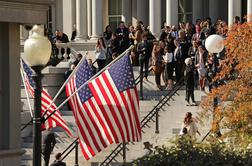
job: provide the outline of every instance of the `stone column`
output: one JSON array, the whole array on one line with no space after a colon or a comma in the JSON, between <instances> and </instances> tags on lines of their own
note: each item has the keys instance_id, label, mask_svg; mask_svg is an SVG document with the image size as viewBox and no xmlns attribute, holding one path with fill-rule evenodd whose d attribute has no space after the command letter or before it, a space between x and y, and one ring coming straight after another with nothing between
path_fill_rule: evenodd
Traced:
<instances>
[{"instance_id":1,"label":"stone column","mask_svg":"<svg viewBox=\"0 0 252 166\"><path fill-rule=\"evenodd\" d=\"M131 3L132 11L132 22L133 26L136 26L137 20L137 1L136 0L132 0L132 5Z\"/></svg>"},{"instance_id":2,"label":"stone column","mask_svg":"<svg viewBox=\"0 0 252 166\"><path fill-rule=\"evenodd\" d=\"M20 145L20 113L21 109L20 92L20 75L19 71L20 45L20 28L19 24L15 23L0 22L0 60L0 97L0 166L9 165L20 165L20 159L22 152Z\"/></svg>"},{"instance_id":3,"label":"stone column","mask_svg":"<svg viewBox=\"0 0 252 166\"><path fill-rule=\"evenodd\" d=\"M56 30L63 30L63 1L61 0L56 0L55 8L56 12L56 16L54 17L56 17L55 22L56 20ZM55 33L55 32L56 31L52 32Z\"/></svg>"},{"instance_id":4,"label":"stone column","mask_svg":"<svg viewBox=\"0 0 252 166\"><path fill-rule=\"evenodd\" d=\"M51 10L52 14L52 27L51 32L54 33L55 33L56 29L55 30L56 26L56 6L55 5L51 5L51 8L52 12Z\"/></svg>"},{"instance_id":5,"label":"stone column","mask_svg":"<svg viewBox=\"0 0 252 166\"><path fill-rule=\"evenodd\" d=\"M239 16L242 20L241 16L242 10L241 12L242 6L242 2L238 0L239 1L235 0L234 5L235 3L234 14L235 16Z\"/></svg>"},{"instance_id":6,"label":"stone column","mask_svg":"<svg viewBox=\"0 0 252 166\"><path fill-rule=\"evenodd\" d=\"M234 20L234 17L237 16L241 17L241 1L233 0L229 0L228 3L228 25L232 25Z\"/></svg>"},{"instance_id":7,"label":"stone column","mask_svg":"<svg viewBox=\"0 0 252 166\"><path fill-rule=\"evenodd\" d=\"M63 32L68 35L69 41L71 38L71 37L73 29L73 25L75 21L73 19L73 4L72 0L63 0Z\"/></svg>"},{"instance_id":8,"label":"stone column","mask_svg":"<svg viewBox=\"0 0 252 166\"><path fill-rule=\"evenodd\" d=\"M93 0L92 3L92 38L90 39L96 39L100 37L101 35L102 37L103 31L103 1L105 0Z\"/></svg>"},{"instance_id":9,"label":"stone column","mask_svg":"<svg viewBox=\"0 0 252 166\"><path fill-rule=\"evenodd\" d=\"M168 26L177 25L178 23L178 0L166 0L166 22Z\"/></svg>"},{"instance_id":10,"label":"stone column","mask_svg":"<svg viewBox=\"0 0 252 166\"><path fill-rule=\"evenodd\" d=\"M235 0L228 0L228 25L232 25L233 23L233 19L235 15L234 14Z\"/></svg>"},{"instance_id":11,"label":"stone column","mask_svg":"<svg viewBox=\"0 0 252 166\"><path fill-rule=\"evenodd\" d=\"M137 15L137 21L143 21L144 25L147 25L147 11L146 13L147 9L147 5L148 1L146 0L136 0L137 2L137 11L136 9Z\"/></svg>"},{"instance_id":12,"label":"stone column","mask_svg":"<svg viewBox=\"0 0 252 166\"><path fill-rule=\"evenodd\" d=\"M213 24L215 22L220 15L219 9L220 3L219 5L219 0L210 0L209 3L209 16L212 20Z\"/></svg>"},{"instance_id":13,"label":"stone column","mask_svg":"<svg viewBox=\"0 0 252 166\"><path fill-rule=\"evenodd\" d=\"M84 40L88 38L87 25L87 0L77 0L76 3L76 30L77 32L76 41L80 41Z\"/></svg>"},{"instance_id":14,"label":"stone column","mask_svg":"<svg viewBox=\"0 0 252 166\"><path fill-rule=\"evenodd\" d=\"M203 10L202 5L203 7L202 2L202 0L193 0L193 18L192 22L195 23L196 19L202 19L203 17L203 11L202 13Z\"/></svg>"},{"instance_id":15,"label":"stone column","mask_svg":"<svg viewBox=\"0 0 252 166\"><path fill-rule=\"evenodd\" d=\"M252 0L247 0L247 16L248 16L247 20L248 22L252 22Z\"/></svg>"},{"instance_id":16,"label":"stone column","mask_svg":"<svg viewBox=\"0 0 252 166\"><path fill-rule=\"evenodd\" d=\"M132 3L131 4L132 0L122 0L122 21L124 21L126 26L127 25L130 23L132 23L132 19L131 21L132 15L132 7L131 9Z\"/></svg>"},{"instance_id":17,"label":"stone column","mask_svg":"<svg viewBox=\"0 0 252 166\"><path fill-rule=\"evenodd\" d=\"M76 28L76 13L78 12L76 10L78 9L76 8L76 2L77 0L71 0L72 1L72 22L73 22L73 25L75 25ZM74 27L74 26L73 26ZM73 29L74 29L74 28Z\"/></svg>"},{"instance_id":18,"label":"stone column","mask_svg":"<svg viewBox=\"0 0 252 166\"><path fill-rule=\"evenodd\" d=\"M88 26L87 24L88 28L88 36L91 37L92 33L92 0L87 0L87 22Z\"/></svg>"},{"instance_id":19,"label":"stone column","mask_svg":"<svg viewBox=\"0 0 252 166\"><path fill-rule=\"evenodd\" d=\"M155 34L156 38L160 33L161 27L161 0L151 0L148 2L150 2L149 6L150 6L149 12L150 20L150 30L154 36Z\"/></svg>"}]
</instances>

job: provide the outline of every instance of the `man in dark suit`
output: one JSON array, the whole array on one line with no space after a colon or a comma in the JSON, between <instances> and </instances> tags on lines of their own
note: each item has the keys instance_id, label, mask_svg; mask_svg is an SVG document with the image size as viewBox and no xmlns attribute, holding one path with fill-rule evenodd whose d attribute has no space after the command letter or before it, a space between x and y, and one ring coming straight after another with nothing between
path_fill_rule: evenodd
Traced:
<instances>
[{"instance_id":1,"label":"man in dark suit","mask_svg":"<svg viewBox=\"0 0 252 166\"><path fill-rule=\"evenodd\" d=\"M66 166L66 164L65 163L61 161L61 153L57 153L55 156L56 160L49 166Z\"/></svg>"},{"instance_id":2,"label":"man in dark suit","mask_svg":"<svg viewBox=\"0 0 252 166\"><path fill-rule=\"evenodd\" d=\"M126 50L129 46L129 31L127 27L126 27L124 22L122 21L121 21L119 26L116 30L116 33L118 37L119 43L119 51L118 53L120 54Z\"/></svg>"},{"instance_id":3,"label":"man in dark suit","mask_svg":"<svg viewBox=\"0 0 252 166\"><path fill-rule=\"evenodd\" d=\"M69 39L67 35L60 30L56 30L54 40L55 43L68 43L69 41ZM64 55L65 51L64 47L63 49L62 47L61 50L60 49L62 55ZM67 48L67 55L69 55L71 51L70 52L70 48ZM57 50L56 52L57 56L59 54L59 50Z\"/></svg>"},{"instance_id":4,"label":"man in dark suit","mask_svg":"<svg viewBox=\"0 0 252 166\"><path fill-rule=\"evenodd\" d=\"M148 40L148 32L145 32L143 35L143 40L145 53L143 61L145 69L144 76L145 80L146 78L146 81L149 73L149 59L151 58L153 45L153 40Z\"/></svg>"},{"instance_id":5,"label":"man in dark suit","mask_svg":"<svg viewBox=\"0 0 252 166\"><path fill-rule=\"evenodd\" d=\"M43 135L42 144L42 152L44 159L44 166L48 166L49 165L50 155L53 150L54 147L56 143L56 141L55 137L54 132L52 132L49 130L45 131L44 131Z\"/></svg>"}]
</instances>

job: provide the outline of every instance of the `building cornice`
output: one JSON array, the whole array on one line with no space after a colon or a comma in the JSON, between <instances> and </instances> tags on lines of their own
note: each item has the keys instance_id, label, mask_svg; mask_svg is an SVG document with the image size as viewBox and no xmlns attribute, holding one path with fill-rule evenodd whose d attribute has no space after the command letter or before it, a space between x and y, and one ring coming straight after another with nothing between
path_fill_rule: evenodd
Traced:
<instances>
[{"instance_id":1,"label":"building cornice","mask_svg":"<svg viewBox=\"0 0 252 166\"><path fill-rule=\"evenodd\" d=\"M48 3L38 3L41 1L35 1L29 0L29 2L25 1L24 2L12 1L0 1L0 21L6 22L25 23L34 23L41 24L46 23L47 19L46 17L49 9L49 4L54 4L53 2L55 1L45 1Z\"/></svg>"}]
</instances>

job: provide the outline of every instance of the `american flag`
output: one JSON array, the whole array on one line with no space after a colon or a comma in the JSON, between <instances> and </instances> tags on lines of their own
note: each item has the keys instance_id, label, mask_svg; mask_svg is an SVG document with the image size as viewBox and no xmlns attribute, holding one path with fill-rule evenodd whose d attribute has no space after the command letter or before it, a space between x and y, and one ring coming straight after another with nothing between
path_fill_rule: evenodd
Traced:
<instances>
[{"instance_id":1,"label":"american flag","mask_svg":"<svg viewBox=\"0 0 252 166\"><path fill-rule=\"evenodd\" d=\"M54 114L47 119L42 125L42 130L53 128L57 126L59 126L63 128L70 136L72 136L72 132L71 131L67 125L66 121L63 119L58 109ZM22 60L21 65L21 70L24 77L24 85L25 85L27 90L33 99L34 97L34 84L35 84L32 77L33 72L31 68ZM56 105L53 103L46 113L47 106L48 107L51 104L52 100L51 96L47 93L47 92L43 87L41 95L41 115L43 115L46 111L45 117L45 118L51 114L56 108Z\"/></svg>"},{"instance_id":2,"label":"american flag","mask_svg":"<svg viewBox=\"0 0 252 166\"><path fill-rule=\"evenodd\" d=\"M133 74L131 63L128 55L126 55L120 59L94 79L81 88L70 100L76 120L81 148L84 156L87 160L94 156L103 149L104 149L109 145L113 143L136 141L141 141L141 130L139 118L139 104L138 95ZM66 94L69 96L82 86L87 81L92 77L92 72L86 60L80 65L80 66L75 74L66 87Z\"/></svg>"}]
</instances>

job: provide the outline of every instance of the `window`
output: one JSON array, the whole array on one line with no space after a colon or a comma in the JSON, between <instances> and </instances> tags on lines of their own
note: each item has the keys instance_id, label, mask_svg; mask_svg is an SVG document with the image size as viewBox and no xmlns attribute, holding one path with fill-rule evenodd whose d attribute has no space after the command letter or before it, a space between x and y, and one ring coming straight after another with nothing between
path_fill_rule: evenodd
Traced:
<instances>
[{"instance_id":1,"label":"window","mask_svg":"<svg viewBox=\"0 0 252 166\"><path fill-rule=\"evenodd\" d=\"M192 20L192 0L179 0L178 3L178 18L179 20L177 21L182 22L191 22Z\"/></svg>"},{"instance_id":2,"label":"window","mask_svg":"<svg viewBox=\"0 0 252 166\"><path fill-rule=\"evenodd\" d=\"M122 0L108 0L108 9L109 25L110 25L112 30L114 31L118 27L120 20L121 22L122 6Z\"/></svg>"}]
</instances>

